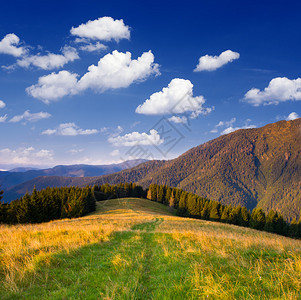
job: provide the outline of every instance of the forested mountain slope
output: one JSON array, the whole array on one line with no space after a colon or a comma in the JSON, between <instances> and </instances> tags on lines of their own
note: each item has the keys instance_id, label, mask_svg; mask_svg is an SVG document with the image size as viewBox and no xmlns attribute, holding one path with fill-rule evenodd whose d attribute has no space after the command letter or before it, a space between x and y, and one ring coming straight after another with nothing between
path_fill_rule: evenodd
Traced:
<instances>
[{"instance_id":1,"label":"forested mountain slope","mask_svg":"<svg viewBox=\"0 0 301 300\"><path fill-rule=\"evenodd\" d=\"M166 162L148 162L132 169L101 177L94 183L114 183L130 181L137 182L145 187L151 183L164 184L174 187L178 187L201 196L227 204L242 205L252 209L258 205L265 209L276 209L289 219L300 216L301 202L301 118L293 121L282 121L264 126L256 129L243 129L223 136L191 149L177 158Z\"/></svg>"}]
</instances>

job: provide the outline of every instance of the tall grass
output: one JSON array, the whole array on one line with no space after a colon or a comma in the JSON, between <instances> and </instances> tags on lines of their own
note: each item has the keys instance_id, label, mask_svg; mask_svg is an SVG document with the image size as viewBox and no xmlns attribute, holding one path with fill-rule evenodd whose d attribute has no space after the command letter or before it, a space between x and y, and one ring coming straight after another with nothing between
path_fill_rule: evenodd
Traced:
<instances>
[{"instance_id":1,"label":"tall grass","mask_svg":"<svg viewBox=\"0 0 301 300\"><path fill-rule=\"evenodd\" d=\"M68 219L33 225L0 226L0 298L7 299L13 298L38 299L86 298L95 299L270 299L301 299L301 241L237 226L173 216L165 206L142 199L117 199L99 203L95 214L77 219ZM86 282L85 288L80 282Z\"/></svg>"}]
</instances>

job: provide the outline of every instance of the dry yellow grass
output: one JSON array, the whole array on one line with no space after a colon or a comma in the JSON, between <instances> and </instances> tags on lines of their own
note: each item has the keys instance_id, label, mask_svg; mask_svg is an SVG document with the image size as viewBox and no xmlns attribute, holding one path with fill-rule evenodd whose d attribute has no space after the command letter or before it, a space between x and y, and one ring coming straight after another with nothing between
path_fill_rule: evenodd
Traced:
<instances>
[{"instance_id":1,"label":"dry yellow grass","mask_svg":"<svg viewBox=\"0 0 301 300\"><path fill-rule=\"evenodd\" d=\"M236 281L244 282L259 286L267 279L271 283L264 282L266 290L275 286L276 294L280 296L273 299L281 299L281 295L285 295L286 299L299 299L301 287L301 241L237 226L172 216L167 207L146 200L136 199L118 199L98 203L96 213L79 219L65 219L42 224L30 225L0 226L0 255L1 285L13 293L21 291L25 281L34 284L36 271L41 263L49 265L54 254L63 252L67 254L90 244L99 243L110 240L114 232L124 231L138 233L134 230L136 225L154 221L155 218L163 222L156 222L156 228L138 227L141 233L132 236L128 243L141 243L142 233L150 231L154 234L154 241L161 249L163 258L175 261L187 260L189 273L185 275L189 285L193 285L193 299L199 295L206 295L215 299L234 299L237 292ZM135 256L131 259L127 258L121 253L116 252L110 262L115 271L131 269ZM140 260L148 259L145 249L136 255ZM185 288L176 282L173 287L180 292ZM113 289L109 292L113 299L118 298Z\"/></svg>"}]
</instances>

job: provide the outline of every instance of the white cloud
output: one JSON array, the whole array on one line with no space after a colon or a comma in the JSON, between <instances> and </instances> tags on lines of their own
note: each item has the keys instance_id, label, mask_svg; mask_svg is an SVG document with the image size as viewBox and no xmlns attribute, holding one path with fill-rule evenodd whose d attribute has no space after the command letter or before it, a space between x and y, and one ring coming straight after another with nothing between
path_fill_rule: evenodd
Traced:
<instances>
[{"instance_id":1,"label":"white cloud","mask_svg":"<svg viewBox=\"0 0 301 300\"><path fill-rule=\"evenodd\" d=\"M234 123L236 122L236 118L235 117L233 118L229 121L220 121L215 127L230 126Z\"/></svg>"},{"instance_id":2,"label":"white cloud","mask_svg":"<svg viewBox=\"0 0 301 300\"><path fill-rule=\"evenodd\" d=\"M57 73L52 73L48 75L40 77L38 81L38 84L30 86L31 87L26 88L26 92L33 97L41 100L46 103L48 103L51 101L57 101L58 99L70 94L76 94L77 92L76 87L78 74L72 73L64 70Z\"/></svg>"},{"instance_id":3,"label":"white cloud","mask_svg":"<svg viewBox=\"0 0 301 300\"><path fill-rule=\"evenodd\" d=\"M227 121L221 121L216 125L214 126L216 127L209 132L214 133L218 133L219 127L228 127L223 130L222 130L220 134L222 135L230 133L240 129L245 129L256 128L257 126L252 124L248 124L253 120L249 119L245 120L244 122L244 126L242 126L238 127L237 125L235 128L234 123L236 122L236 118L234 116L231 120Z\"/></svg>"},{"instance_id":4,"label":"white cloud","mask_svg":"<svg viewBox=\"0 0 301 300\"><path fill-rule=\"evenodd\" d=\"M221 135L228 134L237 130L242 129L247 129L256 128L256 125L244 125L246 126L238 127L233 127L231 126L225 129L221 132Z\"/></svg>"},{"instance_id":5,"label":"white cloud","mask_svg":"<svg viewBox=\"0 0 301 300\"><path fill-rule=\"evenodd\" d=\"M26 147L28 148L24 148L12 149L8 148L0 149L0 163L5 164L8 162L11 164L26 165L26 164L37 165L43 163L48 163L48 162L53 160L53 151L45 149L37 150L35 148L31 147Z\"/></svg>"},{"instance_id":6,"label":"white cloud","mask_svg":"<svg viewBox=\"0 0 301 300\"><path fill-rule=\"evenodd\" d=\"M16 123L16 122L25 121L34 122L42 119L46 119L51 117L51 114L50 114L46 112L30 113L30 111L28 110L21 115L17 115L12 118L9 122Z\"/></svg>"},{"instance_id":7,"label":"white cloud","mask_svg":"<svg viewBox=\"0 0 301 300\"><path fill-rule=\"evenodd\" d=\"M81 153L85 150L83 149L72 149L68 151L68 153L75 154Z\"/></svg>"},{"instance_id":8,"label":"white cloud","mask_svg":"<svg viewBox=\"0 0 301 300\"><path fill-rule=\"evenodd\" d=\"M181 117L177 116L173 116L168 119L168 120L172 122L177 123L186 124L187 122L187 117L183 116Z\"/></svg>"},{"instance_id":9,"label":"white cloud","mask_svg":"<svg viewBox=\"0 0 301 300\"><path fill-rule=\"evenodd\" d=\"M73 27L70 31L72 35L78 36L82 38L86 38L94 40L98 40L109 41L113 40L118 41L122 39L130 39L130 32L129 27L125 25L122 19L118 20L115 20L111 17L102 17L92 21L91 20L86 23L81 25L77 27Z\"/></svg>"},{"instance_id":10,"label":"white cloud","mask_svg":"<svg viewBox=\"0 0 301 300\"><path fill-rule=\"evenodd\" d=\"M291 112L293 113L290 113L286 119L288 121L298 119L300 116L295 112Z\"/></svg>"},{"instance_id":11,"label":"white cloud","mask_svg":"<svg viewBox=\"0 0 301 300\"><path fill-rule=\"evenodd\" d=\"M17 57L19 57L23 55L27 52L26 48L21 46L18 47L20 40L18 36L12 33L11 34L7 34L0 42L0 53L4 54L8 54Z\"/></svg>"},{"instance_id":12,"label":"white cloud","mask_svg":"<svg viewBox=\"0 0 301 300\"><path fill-rule=\"evenodd\" d=\"M158 133L155 129L151 129L149 134L145 133L134 132L127 134L123 136L111 137L107 140L115 146L125 146L146 145L159 145L163 143L165 139L161 139L160 135Z\"/></svg>"},{"instance_id":13,"label":"white cloud","mask_svg":"<svg viewBox=\"0 0 301 300\"><path fill-rule=\"evenodd\" d=\"M100 59L97 66L92 65L88 68L88 72L78 81L78 90L84 90L90 88L102 92L108 89L125 88L131 85L132 83L142 81L152 75L159 75L158 64L154 64L154 56L151 51L143 53L137 60L132 60L130 52L123 53L116 50L111 53L106 55Z\"/></svg>"},{"instance_id":14,"label":"white cloud","mask_svg":"<svg viewBox=\"0 0 301 300\"><path fill-rule=\"evenodd\" d=\"M199 58L199 62L194 71L196 72L203 71L213 71L234 60L238 59L240 56L240 54L236 52L230 51L232 50L228 50L223 52L218 56L214 56L206 55Z\"/></svg>"},{"instance_id":15,"label":"white cloud","mask_svg":"<svg viewBox=\"0 0 301 300\"><path fill-rule=\"evenodd\" d=\"M280 102L291 101L295 100L296 101L301 100L301 77L294 80L291 80L285 77L278 77L271 80L268 86L262 91L256 88L253 88L246 93L244 97L244 101L249 103L255 106L264 105L279 104Z\"/></svg>"},{"instance_id":16,"label":"white cloud","mask_svg":"<svg viewBox=\"0 0 301 300\"><path fill-rule=\"evenodd\" d=\"M191 112L190 118L196 118L200 114L208 114L212 109L203 107L205 100L203 96L193 97L193 84L188 80L176 78L169 83L168 87L162 89L162 91L152 94L143 104L139 105L136 109L136 113L150 115L173 114L179 114L187 112Z\"/></svg>"},{"instance_id":17,"label":"white cloud","mask_svg":"<svg viewBox=\"0 0 301 300\"><path fill-rule=\"evenodd\" d=\"M117 136L125 130L121 127L123 126L118 125L116 128L110 127L104 127L100 129L100 132L107 135L111 137L113 137Z\"/></svg>"},{"instance_id":18,"label":"white cloud","mask_svg":"<svg viewBox=\"0 0 301 300\"><path fill-rule=\"evenodd\" d=\"M108 47L103 44L102 44L98 42L97 42L94 44L90 43L86 45L80 46L80 48L79 49L83 51L93 52L95 51L106 50Z\"/></svg>"},{"instance_id":19,"label":"white cloud","mask_svg":"<svg viewBox=\"0 0 301 300\"><path fill-rule=\"evenodd\" d=\"M152 75L159 75L158 64L154 64L154 56L151 51L143 53L137 60L131 60L131 52L122 53L115 50L112 54L108 54L100 59L97 66L92 65L88 68L88 72L78 81L77 78L80 75L63 70L58 73L53 73L39 78L38 84L30 86L26 90L28 94L47 103L51 101L55 101L67 95L76 94L90 88L99 92L102 92L108 89L125 88L135 82L143 81L148 77Z\"/></svg>"},{"instance_id":20,"label":"white cloud","mask_svg":"<svg viewBox=\"0 0 301 300\"><path fill-rule=\"evenodd\" d=\"M5 122L7 118L7 114L3 116L0 116L0 123L4 123Z\"/></svg>"},{"instance_id":21,"label":"white cloud","mask_svg":"<svg viewBox=\"0 0 301 300\"><path fill-rule=\"evenodd\" d=\"M110 154L111 156L116 157L116 156L120 156L120 151L117 149L113 150Z\"/></svg>"},{"instance_id":22,"label":"white cloud","mask_svg":"<svg viewBox=\"0 0 301 300\"><path fill-rule=\"evenodd\" d=\"M0 102L0 109L4 108L6 106L5 101L4 103L1 99Z\"/></svg>"},{"instance_id":23,"label":"white cloud","mask_svg":"<svg viewBox=\"0 0 301 300\"><path fill-rule=\"evenodd\" d=\"M77 51L75 48L69 46L65 46L62 50L62 54L57 54L49 53L46 55L39 55L41 54L25 56L18 60L17 61L16 65L26 68L30 67L31 65L40 68L44 70L49 70L57 68L62 67L69 62L71 62L79 58Z\"/></svg>"},{"instance_id":24,"label":"white cloud","mask_svg":"<svg viewBox=\"0 0 301 300\"><path fill-rule=\"evenodd\" d=\"M90 135L98 133L98 130L94 129L85 129L85 130L80 128L74 123L62 123L64 124L60 124L57 128L53 129L48 129L42 132L43 135L54 135L69 136L86 135Z\"/></svg>"}]
</instances>

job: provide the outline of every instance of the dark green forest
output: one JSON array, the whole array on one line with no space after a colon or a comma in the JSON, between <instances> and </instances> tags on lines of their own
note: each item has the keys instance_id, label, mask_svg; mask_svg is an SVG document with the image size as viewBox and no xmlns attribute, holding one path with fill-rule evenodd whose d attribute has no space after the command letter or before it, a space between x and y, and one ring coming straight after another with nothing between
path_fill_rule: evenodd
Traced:
<instances>
[{"instance_id":1,"label":"dark green forest","mask_svg":"<svg viewBox=\"0 0 301 300\"><path fill-rule=\"evenodd\" d=\"M96 210L96 201L102 201L111 199L131 197L140 198L145 198L168 206L175 211L178 216L187 217L226 223L265 231L295 238L301 238L301 217L298 222L294 219L290 224L286 222L281 214L273 210L269 210L266 214L262 208L256 208L251 211L246 208L239 205L225 205L177 188L172 188L165 185L152 184L145 190L140 186L133 183L122 183L115 185L104 184L104 185L87 186L83 188L77 187L47 188L38 192L35 188L31 195L27 194L20 198L8 204L0 202L0 222L8 224L27 223L36 223L45 222L57 219L81 217ZM0 192L0 200L2 197L3 192Z\"/></svg>"}]
</instances>

